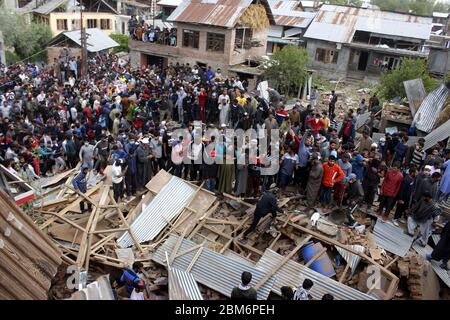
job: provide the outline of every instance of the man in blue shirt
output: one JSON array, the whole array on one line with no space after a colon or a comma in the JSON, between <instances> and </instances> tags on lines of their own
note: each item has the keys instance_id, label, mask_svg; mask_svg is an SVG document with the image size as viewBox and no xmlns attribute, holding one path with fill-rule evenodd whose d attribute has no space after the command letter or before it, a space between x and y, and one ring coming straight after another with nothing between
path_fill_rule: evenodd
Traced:
<instances>
[{"instance_id":1,"label":"man in blue shirt","mask_svg":"<svg viewBox=\"0 0 450 320\"><path fill-rule=\"evenodd\" d=\"M134 262L132 268L130 269L125 269L120 279L120 284L124 286L119 289L118 294L119 295L126 295L127 298L129 298L134 288L138 287L141 280L140 276L137 274L142 272L143 268L143 264L140 262Z\"/></svg>"},{"instance_id":2,"label":"man in blue shirt","mask_svg":"<svg viewBox=\"0 0 450 320\"><path fill-rule=\"evenodd\" d=\"M74 189L82 193L86 193L87 191L87 178L89 173L89 169L87 165L83 165L81 169L81 172L73 179L72 184L74 188ZM85 206L84 201L80 201L80 209L83 214L85 211ZM91 211L92 209L92 205L89 201L87 205L88 209L86 210Z\"/></svg>"}]
</instances>

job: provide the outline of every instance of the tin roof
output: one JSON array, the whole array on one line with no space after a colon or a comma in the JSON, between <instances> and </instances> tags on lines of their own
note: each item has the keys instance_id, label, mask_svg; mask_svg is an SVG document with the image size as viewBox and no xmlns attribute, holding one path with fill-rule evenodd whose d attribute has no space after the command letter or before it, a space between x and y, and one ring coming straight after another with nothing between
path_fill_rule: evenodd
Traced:
<instances>
[{"instance_id":1,"label":"tin roof","mask_svg":"<svg viewBox=\"0 0 450 320\"><path fill-rule=\"evenodd\" d=\"M438 275L447 286L450 287L450 278L449 271L445 270L444 269L440 267L441 262L439 261L431 260L431 264L433 269L437 275ZM426 254L431 254L433 250L428 244L425 248L417 244L414 244L413 247L415 251L419 254L425 258Z\"/></svg>"},{"instance_id":2,"label":"tin roof","mask_svg":"<svg viewBox=\"0 0 450 320\"><path fill-rule=\"evenodd\" d=\"M268 0L269 5L275 21L276 25L283 26L288 26L301 28L305 28L311 23L312 19L316 16L316 12L305 12L301 6L300 1L294 0Z\"/></svg>"},{"instance_id":3,"label":"tin roof","mask_svg":"<svg viewBox=\"0 0 450 320\"><path fill-rule=\"evenodd\" d=\"M195 189L178 177L173 176L138 217L134 220L130 227L139 242L144 242L152 240L168 225L168 223L180 214L195 193ZM117 241L118 245L123 248L129 247L134 243L128 231L126 231Z\"/></svg>"},{"instance_id":4,"label":"tin roof","mask_svg":"<svg viewBox=\"0 0 450 320\"><path fill-rule=\"evenodd\" d=\"M321 40L339 43L351 43L355 31L362 31L386 35L425 40L429 39L431 33L432 23L432 18L392 12L382 11L375 9L367 9L352 7L332 5L323 5L305 33L306 38Z\"/></svg>"},{"instance_id":5,"label":"tin roof","mask_svg":"<svg viewBox=\"0 0 450 320\"><path fill-rule=\"evenodd\" d=\"M0 230L0 300L48 300L48 291L51 285L51 281L57 272L58 267L61 263L61 252L56 246L38 227L13 201L3 190L0 190Z\"/></svg>"},{"instance_id":6,"label":"tin roof","mask_svg":"<svg viewBox=\"0 0 450 320\"><path fill-rule=\"evenodd\" d=\"M335 246L336 249L339 253L350 266L351 272L353 274L361 260L361 257L344 249L340 247ZM363 253L365 252L365 248L363 246L359 245L348 245L350 248L358 252Z\"/></svg>"},{"instance_id":7,"label":"tin roof","mask_svg":"<svg viewBox=\"0 0 450 320\"><path fill-rule=\"evenodd\" d=\"M252 2L252 0L184 0L167 19L168 21L177 22L208 25L229 28L231 28L235 26L239 18Z\"/></svg>"},{"instance_id":8,"label":"tin roof","mask_svg":"<svg viewBox=\"0 0 450 320\"><path fill-rule=\"evenodd\" d=\"M308 278L312 280L314 284L310 291L310 293L315 300L321 300L322 296L327 293L332 294L336 300L376 300L376 298L339 282L321 274L294 261L294 260L290 260L276 271L272 279L276 277L272 290L272 291L281 296L281 287L284 286L298 287L302 283L304 279ZM268 248L256 265L256 268L267 274L285 257Z\"/></svg>"},{"instance_id":9,"label":"tin roof","mask_svg":"<svg viewBox=\"0 0 450 320\"><path fill-rule=\"evenodd\" d=\"M87 28L86 33L88 38L87 41L87 50L90 52L97 52L119 46L120 45L104 33L104 32L97 28ZM50 40L48 46L56 45L60 45L61 41L65 38L67 38L74 42L79 46L81 46L81 35L80 30L75 30L73 31L67 31L59 34Z\"/></svg>"},{"instance_id":10,"label":"tin roof","mask_svg":"<svg viewBox=\"0 0 450 320\"><path fill-rule=\"evenodd\" d=\"M425 151L431 148L437 144L439 142L444 140L450 136L450 120L449 120L431 132L426 136L424 137L425 141L424 149Z\"/></svg>"},{"instance_id":11,"label":"tin roof","mask_svg":"<svg viewBox=\"0 0 450 320\"><path fill-rule=\"evenodd\" d=\"M190 271L196 281L230 298L233 288L239 285L242 273L245 271L251 272L253 277L250 285L254 286L265 276L265 272L234 259L210 250L205 247L195 262ZM169 238L158 249L152 257L152 260L160 264L165 265L166 253L170 256L176 245L179 235L171 234ZM180 270L186 271L199 250L195 250L175 258L170 266ZM273 277L263 285L257 292L257 296L258 300L266 300L272 288L275 279ZM197 244L184 238L177 252L181 253L197 245Z\"/></svg>"},{"instance_id":12,"label":"tin roof","mask_svg":"<svg viewBox=\"0 0 450 320\"><path fill-rule=\"evenodd\" d=\"M438 117L445 103L450 91L445 84L441 84L440 86L436 88L427 95L421 104L414 117L413 124L419 130L427 133L431 132Z\"/></svg>"},{"instance_id":13,"label":"tin roof","mask_svg":"<svg viewBox=\"0 0 450 320\"><path fill-rule=\"evenodd\" d=\"M390 221L386 222L382 222L382 220L378 219L373 230L373 234L375 239L376 244L380 247L388 251L401 257L405 257L411 247L413 242L413 238L405 234L402 228L394 226Z\"/></svg>"},{"instance_id":14,"label":"tin roof","mask_svg":"<svg viewBox=\"0 0 450 320\"><path fill-rule=\"evenodd\" d=\"M40 14L45 15L49 14L59 7L69 1L67 0L51 0L46 2L40 6L32 10L34 12Z\"/></svg>"},{"instance_id":15,"label":"tin roof","mask_svg":"<svg viewBox=\"0 0 450 320\"><path fill-rule=\"evenodd\" d=\"M170 267L168 271L169 300L203 300L203 296L202 296L195 279L191 273L185 271Z\"/></svg>"},{"instance_id":16,"label":"tin roof","mask_svg":"<svg viewBox=\"0 0 450 320\"><path fill-rule=\"evenodd\" d=\"M426 96L426 93L424 87L423 82L421 78L417 79L416 79L405 81L403 83L408 100L409 105L412 115L413 116L414 116Z\"/></svg>"}]
</instances>

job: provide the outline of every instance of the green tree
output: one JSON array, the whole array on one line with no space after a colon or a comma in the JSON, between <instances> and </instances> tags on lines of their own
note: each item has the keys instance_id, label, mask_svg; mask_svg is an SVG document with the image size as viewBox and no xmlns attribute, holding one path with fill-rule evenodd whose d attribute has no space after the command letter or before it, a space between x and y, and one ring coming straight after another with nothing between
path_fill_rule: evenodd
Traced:
<instances>
[{"instance_id":1,"label":"green tree","mask_svg":"<svg viewBox=\"0 0 450 320\"><path fill-rule=\"evenodd\" d=\"M42 59L42 55L38 55L37 53L43 53L46 45L52 37L50 28L46 25L33 22L28 23L24 16L13 12L9 12L5 10L0 10L0 30L2 31L4 38L6 47L12 48L16 57L20 59L29 59L34 61ZM15 61L7 61L9 64Z\"/></svg>"},{"instance_id":2,"label":"green tree","mask_svg":"<svg viewBox=\"0 0 450 320\"><path fill-rule=\"evenodd\" d=\"M437 82L430 77L426 70L426 64L425 60L408 58L402 58L400 67L398 69L383 73L380 78L380 82L378 88L379 96L384 99L390 100L396 97L406 98L406 94L403 83L405 81L421 78L423 82L426 92L429 92L437 86Z\"/></svg>"},{"instance_id":3,"label":"green tree","mask_svg":"<svg viewBox=\"0 0 450 320\"><path fill-rule=\"evenodd\" d=\"M266 74L267 78L276 80L277 87L280 91L288 96L291 88L299 88L299 86L303 85L307 75L307 71L306 67L308 60L308 55L305 49L294 45L287 45L282 49L273 54L265 64Z\"/></svg>"},{"instance_id":4,"label":"green tree","mask_svg":"<svg viewBox=\"0 0 450 320\"><path fill-rule=\"evenodd\" d=\"M129 52L128 40L128 36L127 35L117 34L110 34L110 38L111 38L115 41L120 45L119 47L115 47L113 50L114 53L121 52Z\"/></svg>"}]
</instances>

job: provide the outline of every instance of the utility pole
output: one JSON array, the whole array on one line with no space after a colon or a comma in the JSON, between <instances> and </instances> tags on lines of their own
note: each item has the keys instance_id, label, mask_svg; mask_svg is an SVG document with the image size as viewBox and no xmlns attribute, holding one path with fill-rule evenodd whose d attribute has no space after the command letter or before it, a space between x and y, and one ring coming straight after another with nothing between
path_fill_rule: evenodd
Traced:
<instances>
[{"instance_id":1,"label":"utility pole","mask_svg":"<svg viewBox=\"0 0 450 320\"><path fill-rule=\"evenodd\" d=\"M81 40L80 38L81 46L81 78L82 80L86 80L87 76L87 39L86 30L84 26L83 19L83 0L80 0L80 30Z\"/></svg>"}]
</instances>

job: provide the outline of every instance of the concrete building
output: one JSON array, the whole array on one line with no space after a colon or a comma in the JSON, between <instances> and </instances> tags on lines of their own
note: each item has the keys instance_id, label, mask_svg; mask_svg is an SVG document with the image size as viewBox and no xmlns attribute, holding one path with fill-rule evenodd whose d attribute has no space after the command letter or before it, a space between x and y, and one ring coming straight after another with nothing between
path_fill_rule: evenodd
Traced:
<instances>
[{"instance_id":1,"label":"concrete building","mask_svg":"<svg viewBox=\"0 0 450 320\"><path fill-rule=\"evenodd\" d=\"M128 34L128 22L132 15L138 15L143 19L150 19L155 12L156 0L150 1L141 0L142 2L131 0L84 0L83 25L87 28L98 28L108 35L112 33ZM78 30L81 26L79 3L75 0L40 0L38 1L32 1L18 10L20 13L29 15L32 20L49 25L54 36L66 31ZM146 2L151 4L143 3Z\"/></svg>"},{"instance_id":2,"label":"concrete building","mask_svg":"<svg viewBox=\"0 0 450 320\"><path fill-rule=\"evenodd\" d=\"M165 66L169 63L186 63L203 67L207 65L215 69L220 68L224 74L234 69L244 73L251 72L250 60L258 58L266 54L267 34L267 29L257 31L251 27L240 23L240 19L244 12L250 8L255 1L249 0L184 0L173 12L167 20L173 24L177 31L177 41L176 46L172 46L154 43L133 40L129 40L131 65L137 67L145 65L158 64ZM249 63L248 67L244 68L237 66L243 63ZM265 3L266 13L270 12L269 5ZM270 14L263 17L270 20Z\"/></svg>"},{"instance_id":3,"label":"concrete building","mask_svg":"<svg viewBox=\"0 0 450 320\"><path fill-rule=\"evenodd\" d=\"M318 2L310 1L288 0L268 0L275 24L271 25L268 32L267 53L270 54L275 52L288 44L304 45L303 35L311 22L316 15L314 9L318 10L319 6ZM308 6L308 11L304 8L303 3Z\"/></svg>"},{"instance_id":4,"label":"concrete building","mask_svg":"<svg viewBox=\"0 0 450 320\"><path fill-rule=\"evenodd\" d=\"M432 26L432 18L428 17L369 9L332 5L323 5L303 36L307 42L307 48L310 58L310 67L319 72L333 73L338 77L353 77L362 79L366 77L375 76L383 71L397 68L402 57L426 58L427 54L424 49L425 41L430 38Z\"/></svg>"}]
</instances>

